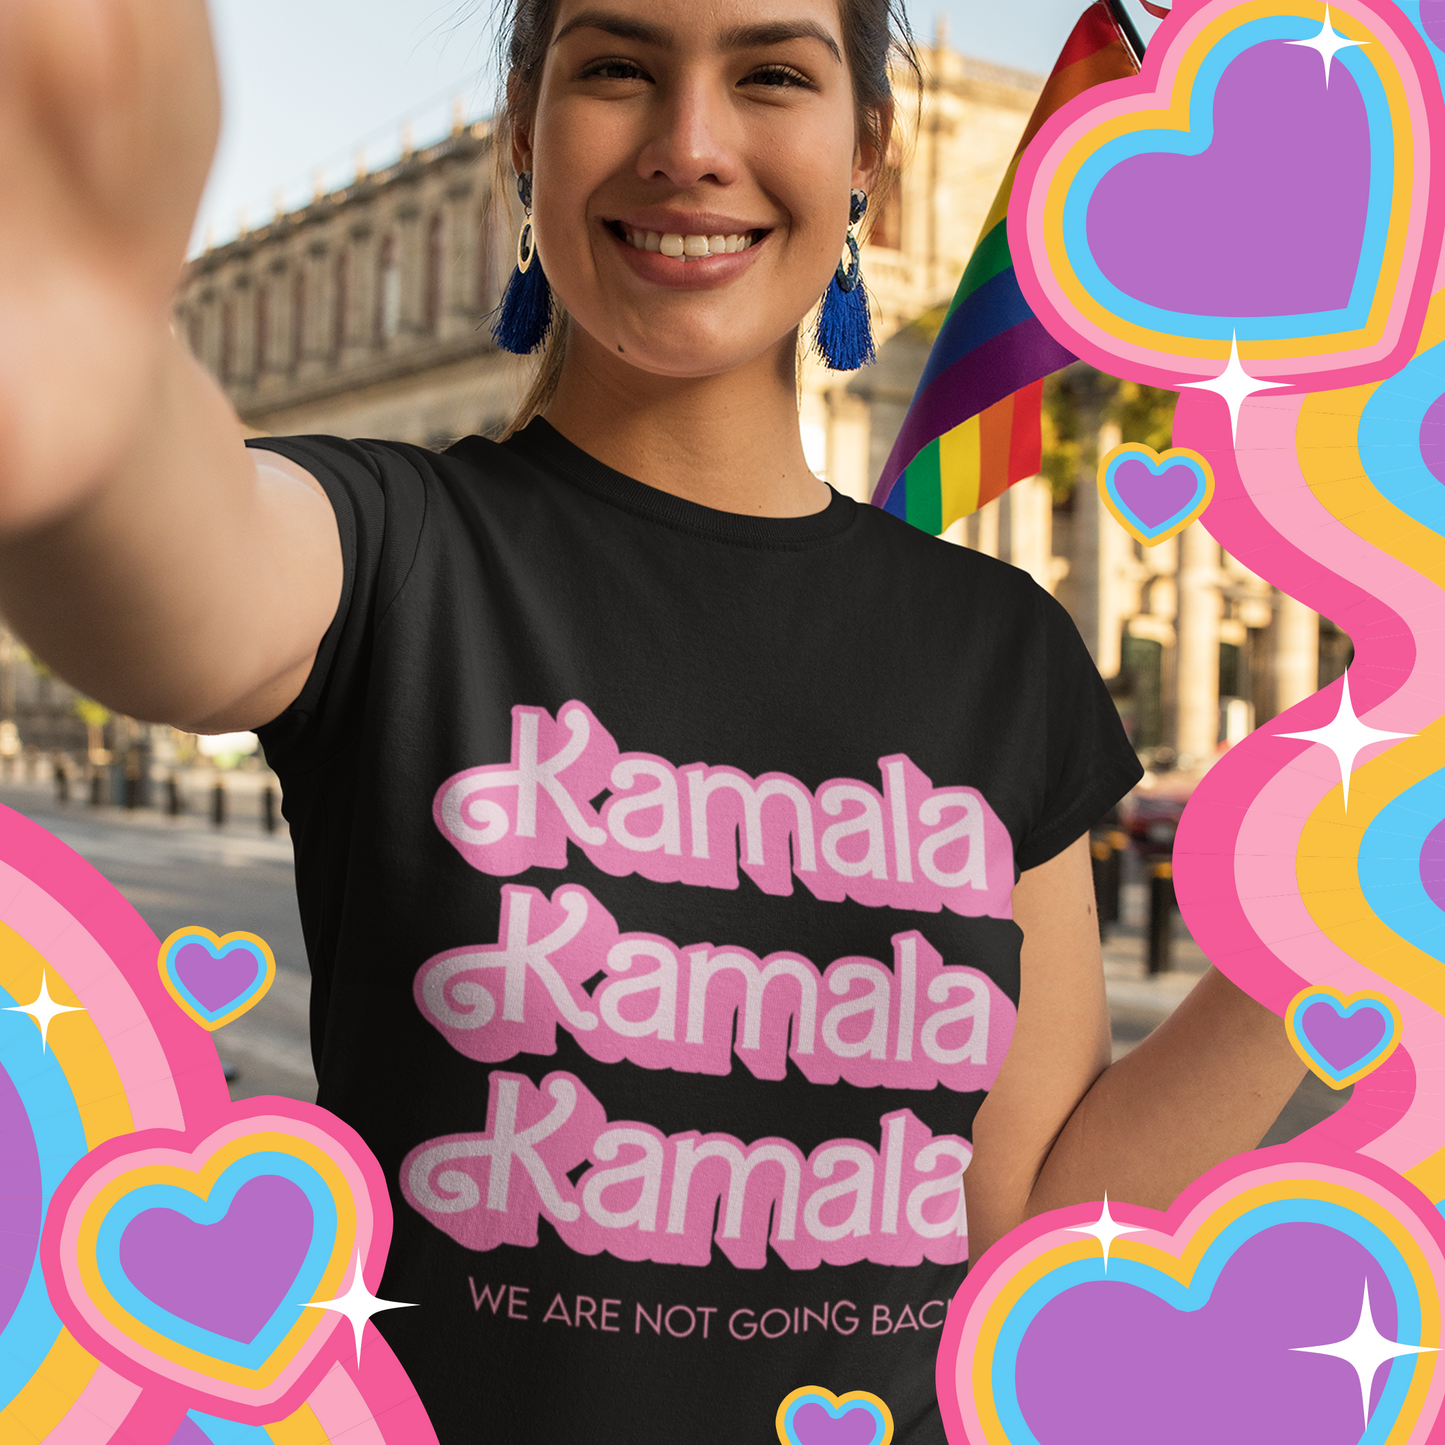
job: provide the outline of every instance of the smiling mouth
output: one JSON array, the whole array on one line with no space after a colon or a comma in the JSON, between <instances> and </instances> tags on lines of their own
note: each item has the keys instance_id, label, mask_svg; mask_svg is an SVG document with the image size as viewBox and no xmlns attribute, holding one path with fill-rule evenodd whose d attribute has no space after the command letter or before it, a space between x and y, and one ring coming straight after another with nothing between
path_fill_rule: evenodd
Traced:
<instances>
[{"instance_id":1,"label":"smiling mouth","mask_svg":"<svg viewBox=\"0 0 1445 1445\"><path fill-rule=\"evenodd\" d=\"M607 228L620 240L636 249L649 251L683 261L698 260L718 255L738 253L747 249L763 238L765 230L753 230L731 235L689 235L638 230L617 222L607 222Z\"/></svg>"}]
</instances>

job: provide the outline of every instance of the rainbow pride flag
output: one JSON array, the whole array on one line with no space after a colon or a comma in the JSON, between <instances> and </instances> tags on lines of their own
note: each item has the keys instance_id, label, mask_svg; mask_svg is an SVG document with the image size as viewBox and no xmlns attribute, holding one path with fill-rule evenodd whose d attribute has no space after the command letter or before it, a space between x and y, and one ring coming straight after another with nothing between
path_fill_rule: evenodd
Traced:
<instances>
[{"instance_id":1,"label":"rainbow pride flag","mask_svg":"<svg viewBox=\"0 0 1445 1445\"><path fill-rule=\"evenodd\" d=\"M1038 473L1042 462L1041 413L1043 378L1076 359L1047 333L1026 302L1017 283L1007 237L1007 209L1022 152L1052 113L1095 84L1138 73L1138 63L1107 0L1095 0L1078 20L1042 92L1001 185L943 323L908 412L872 498L873 504L935 535L995 498L1015 482Z\"/></svg>"}]
</instances>

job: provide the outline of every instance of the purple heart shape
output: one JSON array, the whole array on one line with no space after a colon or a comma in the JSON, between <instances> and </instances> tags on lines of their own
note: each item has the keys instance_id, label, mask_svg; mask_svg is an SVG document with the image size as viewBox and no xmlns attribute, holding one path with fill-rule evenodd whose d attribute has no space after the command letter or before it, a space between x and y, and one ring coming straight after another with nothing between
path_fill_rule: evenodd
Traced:
<instances>
[{"instance_id":1,"label":"purple heart shape","mask_svg":"<svg viewBox=\"0 0 1445 1445\"><path fill-rule=\"evenodd\" d=\"M1318 52L1274 40L1252 47L1227 65L1214 95L1214 138L1197 157L1152 151L1122 160L1099 181L1088 204L1086 228L1089 249L1106 279L1131 298L1177 314L1232 317L1301 315L1347 306L1356 277L1369 203L1370 157L1368 118L1358 87L1339 58L1332 65L1328 89Z\"/></svg>"},{"instance_id":2,"label":"purple heart shape","mask_svg":"<svg viewBox=\"0 0 1445 1445\"><path fill-rule=\"evenodd\" d=\"M1321 1000L1305 1006L1296 1024L1299 1033L1307 1040L1330 1067L1343 1074L1366 1058L1386 1034L1389 1022L1379 1008L1369 1005L1345 1017L1329 1001Z\"/></svg>"},{"instance_id":3,"label":"purple heart shape","mask_svg":"<svg viewBox=\"0 0 1445 1445\"><path fill-rule=\"evenodd\" d=\"M1269 1227L1241 1245L1223 1267L1206 1305L1179 1311L1148 1290L1114 1279L1079 1284L1046 1303L1027 1327L1018 1353L1015 1378L1020 1408L1041 1445L1264 1445L1358 1445L1364 1426L1359 1378L1346 1360L1296 1351L1296 1347L1333 1343L1350 1337L1359 1322L1366 1281L1375 1325L1386 1339L1396 1339L1397 1304L1383 1271L1366 1249L1342 1231L1309 1222ZM1387 1373L1375 1374L1372 1407L1384 1389Z\"/></svg>"},{"instance_id":4,"label":"purple heart shape","mask_svg":"<svg viewBox=\"0 0 1445 1445\"><path fill-rule=\"evenodd\" d=\"M871 1411L861 1404L846 1405L836 1417L822 1402L809 1402L800 1406L793 1414L791 1424L799 1445L873 1445L877 1430L877 1422Z\"/></svg>"},{"instance_id":5,"label":"purple heart shape","mask_svg":"<svg viewBox=\"0 0 1445 1445\"><path fill-rule=\"evenodd\" d=\"M1174 463L1157 474L1143 459L1133 457L1122 460L1113 471L1113 484L1121 502L1146 529L1156 528L1182 513L1191 503L1199 490L1199 478L1193 469L1184 463Z\"/></svg>"},{"instance_id":6,"label":"purple heart shape","mask_svg":"<svg viewBox=\"0 0 1445 1445\"><path fill-rule=\"evenodd\" d=\"M1445 482L1445 394L1433 402L1422 417L1419 438L1421 454L1427 468L1437 481Z\"/></svg>"},{"instance_id":7,"label":"purple heart shape","mask_svg":"<svg viewBox=\"0 0 1445 1445\"><path fill-rule=\"evenodd\" d=\"M245 994L263 971L264 965L248 945L238 942L226 946L218 959L203 942L186 942L175 952L173 965L178 979L197 1001L211 1013L218 1013Z\"/></svg>"},{"instance_id":8,"label":"purple heart shape","mask_svg":"<svg viewBox=\"0 0 1445 1445\"><path fill-rule=\"evenodd\" d=\"M1435 827L1427 837L1422 847L1419 862L1421 882L1427 894L1438 907L1445 909L1445 821Z\"/></svg>"},{"instance_id":9,"label":"purple heart shape","mask_svg":"<svg viewBox=\"0 0 1445 1445\"><path fill-rule=\"evenodd\" d=\"M4 1329L19 1302L30 1277L41 1230L44 1209L41 1172L33 1130L24 1105L7 1072L0 1065L0 1332Z\"/></svg>"},{"instance_id":10,"label":"purple heart shape","mask_svg":"<svg viewBox=\"0 0 1445 1445\"><path fill-rule=\"evenodd\" d=\"M209 1437L188 1415L181 1423L170 1440L169 1445L213 1445Z\"/></svg>"},{"instance_id":11,"label":"purple heart shape","mask_svg":"<svg viewBox=\"0 0 1445 1445\"><path fill-rule=\"evenodd\" d=\"M1445 49L1445 0L1421 0L1419 9L1421 25L1429 39L1438 47Z\"/></svg>"},{"instance_id":12,"label":"purple heart shape","mask_svg":"<svg viewBox=\"0 0 1445 1445\"><path fill-rule=\"evenodd\" d=\"M153 1208L137 1214L123 1229L119 1247L120 1266L130 1282L147 1298L176 1317L239 1343L251 1343L276 1311L299 1272L313 1237L313 1214L305 1193L296 1184L279 1176L265 1175L250 1179L238 1189L224 1217L212 1224L201 1224L170 1208Z\"/></svg>"}]
</instances>

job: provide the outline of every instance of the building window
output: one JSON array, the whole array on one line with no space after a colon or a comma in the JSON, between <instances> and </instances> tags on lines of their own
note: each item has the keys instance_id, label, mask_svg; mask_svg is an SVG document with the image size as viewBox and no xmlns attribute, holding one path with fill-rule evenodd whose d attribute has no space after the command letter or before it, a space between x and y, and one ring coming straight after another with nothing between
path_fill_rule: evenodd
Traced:
<instances>
[{"instance_id":1,"label":"building window","mask_svg":"<svg viewBox=\"0 0 1445 1445\"><path fill-rule=\"evenodd\" d=\"M255 360L254 371L258 378L264 375L268 368L270 341L271 302L270 285L262 282L257 288L255 307Z\"/></svg>"},{"instance_id":2,"label":"building window","mask_svg":"<svg viewBox=\"0 0 1445 1445\"><path fill-rule=\"evenodd\" d=\"M306 279L305 273L298 270L293 280L292 311L292 333L291 337L292 367L299 367L304 359L306 348L307 306L308 301Z\"/></svg>"},{"instance_id":3,"label":"building window","mask_svg":"<svg viewBox=\"0 0 1445 1445\"><path fill-rule=\"evenodd\" d=\"M235 305L230 299L223 303L221 314L220 349L218 361L219 377L222 383L230 383L234 376L235 350Z\"/></svg>"},{"instance_id":4,"label":"building window","mask_svg":"<svg viewBox=\"0 0 1445 1445\"><path fill-rule=\"evenodd\" d=\"M348 320L350 300L350 252L344 249L336 257L334 276L332 351L339 356L346 346L349 329Z\"/></svg>"},{"instance_id":5,"label":"building window","mask_svg":"<svg viewBox=\"0 0 1445 1445\"><path fill-rule=\"evenodd\" d=\"M1243 649L1238 645L1221 641L1219 645L1219 676L1218 691L1221 698L1250 698L1248 670L1243 666Z\"/></svg>"},{"instance_id":6,"label":"building window","mask_svg":"<svg viewBox=\"0 0 1445 1445\"><path fill-rule=\"evenodd\" d=\"M427 331L435 331L440 320L444 262L445 234L443 216L438 213L433 216L428 229L425 262L424 285L424 324Z\"/></svg>"},{"instance_id":7,"label":"building window","mask_svg":"<svg viewBox=\"0 0 1445 1445\"><path fill-rule=\"evenodd\" d=\"M1324 688L1344 674L1351 665L1354 655L1353 643L1349 636L1328 619L1322 616L1319 623L1319 646L1318 687Z\"/></svg>"},{"instance_id":8,"label":"building window","mask_svg":"<svg viewBox=\"0 0 1445 1445\"><path fill-rule=\"evenodd\" d=\"M1123 637L1121 676L1127 680L1127 696L1132 705L1128 710L1121 708L1135 750L1142 751L1161 746L1163 742L1163 646L1155 639L1133 637L1127 634Z\"/></svg>"},{"instance_id":9,"label":"building window","mask_svg":"<svg viewBox=\"0 0 1445 1445\"><path fill-rule=\"evenodd\" d=\"M484 200L477 222L477 311L484 315L497 305L498 233L498 218L494 215L490 200Z\"/></svg>"},{"instance_id":10,"label":"building window","mask_svg":"<svg viewBox=\"0 0 1445 1445\"><path fill-rule=\"evenodd\" d=\"M384 341L395 337L400 330L401 310L401 277L395 236L388 236L383 244L378 261L377 283L376 327L378 338Z\"/></svg>"}]
</instances>

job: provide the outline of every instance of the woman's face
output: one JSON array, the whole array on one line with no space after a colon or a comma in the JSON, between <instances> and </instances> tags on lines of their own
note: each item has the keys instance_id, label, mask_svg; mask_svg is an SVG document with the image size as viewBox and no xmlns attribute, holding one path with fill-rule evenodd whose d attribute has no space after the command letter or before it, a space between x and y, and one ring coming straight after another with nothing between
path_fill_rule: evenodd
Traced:
<instances>
[{"instance_id":1,"label":"woman's face","mask_svg":"<svg viewBox=\"0 0 1445 1445\"><path fill-rule=\"evenodd\" d=\"M515 164L532 172L537 250L549 280L578 326L607 353L652 373L689 378L726 372L782 346L823 291L843 249L851 187L867 188L874 156L861 145L836 0L560 0L533 123L516 137Z\"/></svg>"}]
</instances>

